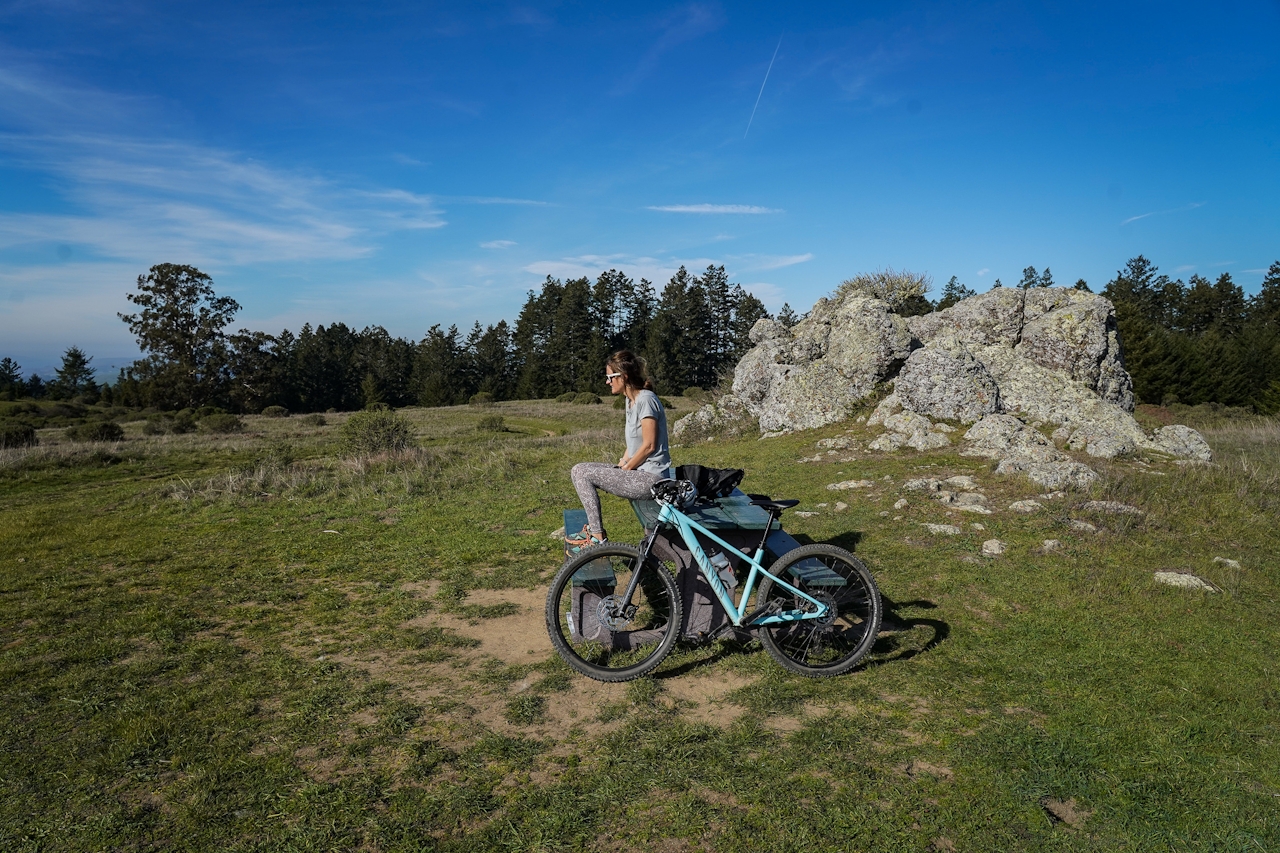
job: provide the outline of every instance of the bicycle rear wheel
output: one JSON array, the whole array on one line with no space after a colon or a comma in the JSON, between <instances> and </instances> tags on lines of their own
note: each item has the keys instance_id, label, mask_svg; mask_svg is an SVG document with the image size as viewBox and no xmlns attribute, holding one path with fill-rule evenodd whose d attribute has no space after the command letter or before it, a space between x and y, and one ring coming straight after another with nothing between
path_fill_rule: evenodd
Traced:
<instances>
[{"instance_id":1,"label":"bicycle rear wheel","mask_svg":"<svg viewBox=\"0 0 1280 853\"><path fill-rule=\"evenodd\" d=\"M549 636L558 654L576 671L600 681L617 682L636 679L657 667L677 641L681 623L681 604L673 577L668 570L652 558L641 563L638 549L629 545L606 543L582 551L559 570L548 592L545 615ZM624 600L629 583L638 572L639 578L631 598Z\"/></svg>"},{"instance_id":2,"label":"bicycle rear wheel","mask_svg":"<svg viewBox=\"0 0 1280 853\"><path fill-rule=\"evenodd\" d=\"M873 577L861 562L848 551L831 545L813 544L796 549L784 555L770 567L769 572L828 605L830 614L821 618L762 626L756 630L767 652L788 671L809 677L828 677L846 673L857 665L874 645L882 619L882 602ZM761 584L758 600L765 606L773 605L776 611L815 611L815 605L766 577Z\"/></svg>"}]
</instances>

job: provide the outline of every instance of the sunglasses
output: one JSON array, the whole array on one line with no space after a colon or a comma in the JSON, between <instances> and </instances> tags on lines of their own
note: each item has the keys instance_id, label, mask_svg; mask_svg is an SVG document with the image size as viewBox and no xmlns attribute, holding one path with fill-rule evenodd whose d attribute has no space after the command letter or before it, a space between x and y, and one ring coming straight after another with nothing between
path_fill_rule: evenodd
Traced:
<instances>
[{"instance_id":1,"label":"sunglasses","mask_svg":"<svg viewBox=\"0 0 1280 853\"><path fill-rule=\"evenodd\" d=\"M620 378L624 375L621 373L610 373L606 372L606 382L609 382L616 378Z\"/></svg>"}]
</instances>

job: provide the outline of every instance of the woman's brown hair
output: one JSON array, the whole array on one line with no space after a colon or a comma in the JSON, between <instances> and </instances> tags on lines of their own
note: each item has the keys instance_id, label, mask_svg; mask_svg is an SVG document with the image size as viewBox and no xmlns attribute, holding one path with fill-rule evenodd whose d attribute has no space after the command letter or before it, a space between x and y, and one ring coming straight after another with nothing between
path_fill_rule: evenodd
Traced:
<instances>
[{"instance_id":1,"label":"woman's brown hair","mask_svg":"<svg viewBox=\"0 0 1280 853\"><path fill-rule=\"evenodd\" d=\"M623 374L624 384L635 389L654 391L654 387L647 371L646 363L643 358L637 356L630 351L624 349L613 353L607 360L607 366L617 372Z\"/></svg>"}]
</instances>

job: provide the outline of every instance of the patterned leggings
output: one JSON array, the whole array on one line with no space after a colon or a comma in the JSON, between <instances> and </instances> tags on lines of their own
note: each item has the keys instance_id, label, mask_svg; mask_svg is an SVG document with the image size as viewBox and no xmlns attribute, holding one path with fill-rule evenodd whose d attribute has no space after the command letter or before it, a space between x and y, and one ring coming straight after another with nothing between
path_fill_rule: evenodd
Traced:
<instances>
[{"instance_id":1,"label":"patterned leggings","mask_svg":"<svg viewBox=\"0 0 1280 853\"><path fill-rule=\"evenodd\" d=\"M658 475L638 470L630 471L606 463L594 462L577 463L571 470L571 477L574 487L587 514L589 530L600 537L604 537L600 502L597 489L601 489L613 495L632 500L650 498L652 486L663 478ZM566 531L566 535L570 535L575 531Z\"/></svg>"}]
</instances>

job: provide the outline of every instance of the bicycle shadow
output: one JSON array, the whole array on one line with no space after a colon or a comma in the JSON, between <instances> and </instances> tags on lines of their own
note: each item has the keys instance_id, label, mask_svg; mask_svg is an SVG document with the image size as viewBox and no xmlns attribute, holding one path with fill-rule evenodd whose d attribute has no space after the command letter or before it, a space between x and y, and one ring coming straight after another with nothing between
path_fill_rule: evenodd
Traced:
<instances>
[{"instance_id":1,"label":"bicycle shadow","mask_svg":"<svg viewBox=\"0 0 1280 853\"><path fill-rule=\"evenodd\" d=\"M951 627L944 620L920 617L906 617L900 613L905 610L935 610L938 605L926 599L919 599L903 602L895 602L882 593L883 615L880 633L866 661L856 669L862 670L910 659L935 648L949 637ZM916 628L929 628L933 632L924 643L916 644Z\"/></svg>"},{"instance_id":2,"label":"bicycle shadow","mask_svg":"<svg viewBox=\"0 0 1280 853\"><path fill-rule=\"evenodd\" d=\"M935 610L938 605L926 599L897 602L882 594L883 615L880 632L865 661L849 672L862 671L892 663L909 660L917 655L931 651L949 637L951 627L944 620L918 617L908 617L901 614L903 610ZM655 673L653 677L658 680L680 676L733 657L757 653L763 650L750 647L754 639L748 632L735 631L718 642L718 647L711 653ZM933 633L922 643L912 642L918 628L930 629ZM691 644L694 649L700 644Z\"/></svg>"}]
</instances>

